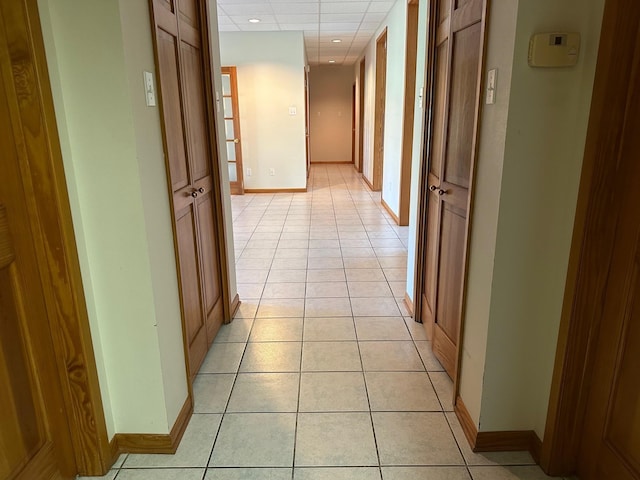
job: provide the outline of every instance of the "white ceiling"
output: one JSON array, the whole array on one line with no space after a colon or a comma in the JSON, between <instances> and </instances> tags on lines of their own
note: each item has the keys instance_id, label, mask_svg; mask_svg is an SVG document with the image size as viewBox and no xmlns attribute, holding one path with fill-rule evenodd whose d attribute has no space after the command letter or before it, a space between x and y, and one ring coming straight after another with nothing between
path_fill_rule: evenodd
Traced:
<instances>
[{"instance_id":1,"label":"white ceiling","mask_svg":"<svg viewBox=\"0 0 640 480\"><path fill-rule=\"evenodd\" d=\"M218 14L219 30L224 32L235 31L303 31L309 64L313 65L328 64L334 59L336 65L351 65L356 61L395 2L395 0L249 0L218 0ZM249 23L252 18L260 19L260 23ZM340 39L341 43L332 43L332 39Z\"/></svg>"}]
</instances>

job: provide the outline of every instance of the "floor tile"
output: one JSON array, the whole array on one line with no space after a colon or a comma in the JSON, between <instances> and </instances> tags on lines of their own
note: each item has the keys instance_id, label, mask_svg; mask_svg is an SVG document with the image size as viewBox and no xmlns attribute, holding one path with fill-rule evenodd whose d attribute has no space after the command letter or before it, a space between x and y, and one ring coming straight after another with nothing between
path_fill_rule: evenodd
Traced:
<instances>
[{"instance_id":1,"label":"floor tile","mask_svg":"<svg viewBox=\"0 0 640 480\"><path fill-rule=\"evenodd\" d=\"M322 282L318 283L307 283L306 294L306 298L327 298L348 297L349 293L346 282Z\"/></svg>"},{"instance_id":2,"label":"floor tile","mask_svg":"<svg viewBox=\"0 0 640 480\"><path fill-rule=\"evenodd\" d=\"M235 378L235 374L198 374L193 384L194 404L194 413L224 413Z\"/></svg>"},{"instance_id":3,"label":"floor tile","mask_svg":"<svg viewBox=\"0 0 640 480\"><path fill-rule=\"evenodd\" d=\"M199 373L236 373L245 348L245 343L214 343L206 356L200 369Z\"/></svg>"},{"instance_id":4,"label":"floor tile","mask_svg":"<svg viewBox=\"0 0 640 480\"><path fill-rule=\"evenodd\" d=\"M300 401L299 412L326 412L349 411L368 411L369 407L363 374L359 372L321 373L302 373L300 387Z\"/></svg>"},{"instance_id":5,"label":"floor tile","mask_svg":"<svg viewBox=\"0 0 640 480\"><path fill-rule=\"evenodd\" d=\"M466 467L441 467L436 466L432 467L382 467L383 480L471 480Z\"/></svg>"},{"instance_id":6,"label":"floor tile","mask_svg":"<svg viewBox=\"0 0 640 480\"><path fill-rule=\"evenodd\" d=\"M424 367L417 352L413 342L403 341L366 341L360 343L360 351L362 358L363 367L365 371L423 371Z\"/></svg>"},{"instance_id":7,"label":"floor tile","mask_svg":"<svg viewBox=\"0 0 640 480\"><path fill-rule=\"evenodd\" d=\"M204 480L290 480L292 476L292 468L209 468Z\"/></svg>"},{"instance_id":8,"label":"floor tile","mask_svg":"<svg viewBox=\"0 0 640 480\"><path fill-rule=\"evenodd\" d=\"M119 472L118 470L110 470L108 473L103 476L96 477L94 476L89 477L81 476L77 477L77 480L114 480L116 476Z\"/></svg>"},{"instance_id":9,"label":"floor tile","mask_svg":"<svg viewBox=\"0 0 640 480\"><path fill-rule=\"evenodd\" d=\"M345 268L345 271L348 282L371 281L386 281L386 277L385 277L382 269L378 268Z\"/></svg>"},{"instance_id":10,"label":"floor tile","mask_svg":"<svg viewBox=\"0 0 640 480\"><path fill-rule=\"evenodd\" d=\"M260 300L258 299L253 299L243 298L239 307L235 314L234 318L246 318L253 319L257 312L258 307Z\"/></svg>"},{"instance_id":11,"label":"floor tile","mask_svg":"<svg viewBox=\"0 0 640 480\"><path fill-rule=\"evenodd\" d=\"M446 372L442 371L436 372L428 372L437 395L445 411L454 411L453 402L453 383Z\"/></svg>"},{"instance_id":12,"label":"floor tile","mask_svg":"<svg viewBox=\"0 0 640 480\"><path fill-rule=\"evenodd\" d=\"M296 412L298 404L298 390L300 378L299 373L241 373L237 377L229 403L227 411L232 413L247 412Z\"/></svg>"},{"instance_id":13,"label":"floor tile","mask_svg":"<svg viewBox=\"0 0 640 480\"><path fill-rule=\"evenodd\" d=\"M304 323L304 330L303 337L304 341L333 341L356 340L354 322L352 317L329 317L325 318L305 318Z\"/></svg>"},{"instance_id":14,"label":"floor tile","mask_svg":"<svg viewBox=\"0 0 640 480\"><path fill-rule=\"evenodd\" d=\"M309 251L308 248L299 249L287 248L277 248L275 255L275 259L298 259L302 258L307 259Z\"/></svg>"},{"instance_id":15,"label":"floor tile","mask_svg":"<svg viewBox=\"0 0 640 480\"><path fill-rule=\"evenodd\" d=\"M263 283L266 281L269 270L268 268L264 269L254 270L256 269L238 269L237 267L236 272L237 283Z\"/></svg>"},{"instance_id":16,"label":"floor tile","mask_svg":"<svg viewBox=\"0 0 640 480\"><path fill-rule=\"evenodd\" d=\"M124 468L155 467L205 467L209 457L222 416L215 414L193 414L178 448L175 454L130 454L124 464Z\"/></svg>"},{"instance_id":17,"label":"floor tile","mask_svg":"<svg viewBox=\"0 0 640 480\"><path fill-rule=\"evenodd\" d=\"M307 282L311 283L326 282L345 282L345 273L344 269L325 269L312 269L308 270L307 275Z\"/></svg>"},{"instance_id":18,"label":"floor tile","mask_svg":"<svg viewBox=\"0 0 640 480\"><path fill-rule=\"evenodd\" d=\"M304 298L305 294L305 283L279 283L271 282L267 283L262 294L262 299L289 299Z\"/></svg>"},{"instance_id":19,"label":"floor tile","mask_svg":"<svg viewBox=\"0 0 640 480\"><path fill-rule=\"evenodd\" d=\"M352 310L351 303L349 298L307 298L305 301L305 315L312 317L329 317L352 316Z\"/></svg>"},{"instance_id":20,"label":"floor tile","mask_svg":"<svg viewBox=\"0 0 640 480\"><path fill-rule=\"evenodd\" d=\"M377 465L378 461L370 416L368 413L299 413L298 418L295 461L295 466L362 466Z\"/></svg>"},{"instance_id":21,"label":"floor tile","mask_svg":"<svg viewBox=\"0 0 640 480\"><path fill-rule=\"evenodd\" d=\"M231 413L224 416L218 437L211 456L210 467L291 467L293 463L293 456L296 420L296 413Z\"/></svg>"},{"instance_id":22,"label":"floor tile","mask_svg":"<svg viewBox=\"0 0 640 480\"><path fill-rule=\"evenodd\" d=\"M353 298L356 297L393 297L390 287L386 281L380 282L365 282L348 282L349 292L349 296Z\"/></svg>"},{"instance_id":23,"label":"floor tile","mask_svg":"<svg viewBox=\"0 0 640 480\"><path fill-rule=\"evenodd\" d=\"M344 258L344 269L374 269L379 270L380 266L376 258Z\"/></svg>"},{"instance_id":24,"label":"floor tile","mask_svg":"<svg viewBox=\"0 0 640 480\"><path fill-rule=\"evenodd\" d=\"M374 412L372 414L381 465L389 466L394 465L463 465L464 461L462 457L443 413L426 413L406 412L402 413L390 412Z\"/></svg>"},{"instance_id":25,"label":"floor tile","mask_svg":"<svg viewBox=\"0 0 640 480\"><path fill-rule=\"evenodd\" d=\"M426 331L424 324L417 322L412 318L407 315L404 319L406 326L409 331L412 338L416 341L426 341L428 337Z\"/></svg>"},{"instance_id":26,"label":"floor tile","mask_svg":"<svg viewBox=\"0 0 640 480\"><path fill-rule=\"evenodd\" d=\"M354 316L400 316L401 313L394 298L391 297L387 298L350 298Z\"/></svg>"},{"instance_id":27,"label":"floor tile","mask_svg":"<svg viewBox=\"0 0 640 480\"><path fill-rule=\"evenodd\" d=\"M302 258L275 258L271 266L271 270L286 269L306 269L307 262L307 258L306 257Z\"/></svg>"},{"instance_id":28,"label":"floor tile","mask_svg":"<svg viewBox=\"0 0 640 480\"><path fill-rule=\"evenodd\" d=\"M121 470L117 477L120 480L200 480L204 474L205 468L200 468L170 469L164 468L162 469L125 469ZM95 477L86 477L91 478L95 479Z\"/></svg>"},{"instance_id":29,"label":"floor tile","mask_svg":"<svg viewBox=\"0 0 640 480\"><path fill-rule=\"evenodd\" d=\"M552 478L548 476L537 466L506 466L502 467L490 466L475 466L469 468L473 480L546 480Z\"/></svg>"},{"instance_id":30,"label":"floor tile","mask_svg":"<svg viewBox=\"0 0 640 480\"><path fill-rule=\"evenodd\" d=\"M325 371L329 372L346 371L362 371L357 342L304 342L303 346L302 365L302 370L306 372L313 371Z\"/></svg>"},{"instance_id":31,"label":"floor tile","mask_svg":"<svg viewBox=\"0 0 640 480\"><path fill-rule=\"evenodd\" d=\"M388 281L399 281L407 279L407 268L383 268L384 274Z\"/></svg>"},{"instance_id":32,"label":"floor tile","mask_svg":"<svg viewBox=\"0 0 640 480\"><path fill-rule=\"evenodd\" d=\"M365 376L371 411L442 411L441 407L427 373L421 372L366 372Z\"/></svg>"},{"instance_id":33,"label":"floor tile","mask_svg":"<svg viewBox=\"0 0 640 480\"><path fill-rule=\"evenodd\" d=\"M301 343L295 342L271 342L267 343L251 343L247 344L246 351L240 366L240 372L253 372L257 373L276 372L298 372L300 369L301 347Z\"/></svg>"},{"instance_id":34,"label":"floor tile","mask_svg":"<svg viewBox=\"0 0 640 480\"><path fill-rule=\"evenodd\" d=\"M276 299L262 298L256 314L256 318L300 317L304 317L304 298L286 299L280 298Z\"/></svg>"},{"instance_id":35,"label":"floor tile","mask_svg":"<svg viewBox=\"0 0 640 480\"><path fill-rule=\"evenodd\" d=\"M440 363L435 356L432 349L431 342L427 341L415 341L416 346L425 366L428 371L444 371L444 369ZM422 324L417 324L422 328Z\"/></svg>"},{"instance_id":36,"label":"floor tile","mask_svg":"<svg viewBox=\"0 0 640 480\"><path fill-rule=\"evenodd\" d=\"M342 467L320 468L304 467L306 468L296 468L294 472L294 480L380 480L381 478L379 469L376 467Z\"/></svg>"},{"instance_id":37,"label":"floor tile","mask_svg":"<svg viewBox=\"0 0 640 480\"><path fill-rule=\"evenodd\" d=\"M267 283L293 283L291 282L303 283L306 281L306 277L307 273L306 270L271 270L269 274L267 279Z\"/></svg>"},{"instance_id":38,"label":"floor tile","mask_svg":"<svg viewBox=\"0 0 640 480\"><path fill-rule=\"evenodd\" d=\"M213 342L219 343L240 342L247 342L251 328L253 324L253 318L235 318L232 322L221 326Z\"/></svg>"},{"instance_id":39,"label":"floor tile","mask_svg":"<svg viewBox=\"0 0 640 480\"><path fill-rule=\"evenodd\" d=\"M238 295L242 298L261 298L264 287L264 283L238 283L237 285Z\"/></svg>"},{"instance_id":40,"label":"floor tile","mask_svg":"<svg viewBox=\"0 0 640 480\"><path fill-rule=\"evenodd\" d=\"M301 318L257 318L254 322L249 341L252 342L292 341L302 342L302 327L303 323Z\"/></svg>"},{"instance_id":41,"label":"floor tile","mask_svg":"<svg viewBox=\"0 0 640 480\"><path fill-rule=\"evenodd\" d=\"M354 317L358 340L362 341L371 340L411 340L411 337L402 318L403 317Z\"/></svg>"},{"instance_id":42,"label":"floor tile","mask_svg":"<svg viewBox=\"0 0 640 480\"><path fill-rule=\"evenodd\" d=\"M270 258L263 259L255 258L240 258L236 263L236 268L240 270L262 270L269 269L272 265L272 259Z\"/></svg>"}]
</instances>

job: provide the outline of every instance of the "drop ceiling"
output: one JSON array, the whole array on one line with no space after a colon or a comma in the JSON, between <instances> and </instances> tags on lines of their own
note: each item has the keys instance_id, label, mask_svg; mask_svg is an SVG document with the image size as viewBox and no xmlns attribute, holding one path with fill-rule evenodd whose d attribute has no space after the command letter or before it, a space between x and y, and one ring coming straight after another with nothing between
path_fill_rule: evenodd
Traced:
<instances>
[{"instance_id":1,"label":"drop ceiling","mask_svg":"<svg viewBox=\"0 0 640 480\"><path fill-rule=\"evenodd\" d=\"M354 64L396 1L384 0L358 1L350 0L335 1L318 0L218 0L218 18L220 32L243 31L303 31L308 60L311 65L322 65L326 64L347 65ZM259 23L251 23L249 19L259 19Z\"/></svg>"}]
</instances>

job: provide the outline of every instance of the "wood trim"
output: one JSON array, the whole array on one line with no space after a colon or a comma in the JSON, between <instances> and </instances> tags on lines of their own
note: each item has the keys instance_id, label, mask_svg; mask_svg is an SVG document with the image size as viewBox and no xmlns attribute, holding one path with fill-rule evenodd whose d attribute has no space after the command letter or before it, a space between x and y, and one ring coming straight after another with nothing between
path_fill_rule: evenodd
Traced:
<instances>
[{"instance_id":1,"label":"wood trim","mask_svg":"<svg viewBox=\"0 0 640 480\"><path fill-rule=\"evenodd\" d=\"M372 184L364 174L362 174L362 178L366 185L368 186L371 191L375 191Z\"/></svg>"},{"instance_id":2,"label":"wood trim","mask_svg":"<svg viewBox=\"0 0 640 480\"><path fill-rule=\"evenodd\" d=\"M474 452L524 451L528 451L537 462L540 457L540 450L542 443L534 431L530 430L526 431L506 431L478 432L477 428L461 398L458 395L454 408L455 413L461 425L462 429L469 444Z\"/></svg>"},{"instance_id":3,"label":"wood trim","mask_svg":"<svg viewBox=\"0 0 640 480\"><path fill-rule=\"evenodd\" d=\"M78 473L86 475L102 475L109 470L111 456L82 280L57 125L37 2L36 0L22 0L28 32L24 38L15 39L15 48L22 48L21 55L6 60L20 63L13 71L25 73L25 68L33 68L28 74L33 76L34 102L21 101L18 114L25 131L42 130L41 135L25 135L25 150L28 156L28 165L23 171L25 185L32 200L34 236L47 308L51 316L52 336L73 443ZM24 56L28 51L32 58Z\"/></svg>"},{"instance_id":4,"label":"wood trim","mask_svg":"<svg viewBox=\"0 0 640 480\"><path fill-rule=\"evenodd\" d=\"M231 315L231 319L233 320L242 302L240 300L239 294L236 294L233 300L232 301L230 308Z\"/></svg>"},{"instance_id":5,"label":"wood trim","mask_svg":"<svg viewBox=\"0 0 640 480\"><path fill-rule=\"evenodd\" d=\"M285 188L263 189L249 189L245 188L245 193L303 193L307 192L307 188L305 187L303 188Z\"/></svg>"},{"instance_id":6,"label":"wood trim","mask_svg":"<svg viewBox=\"0 0 640 480\"><path fill-rule=\"evenodd\" d=\"M352 161L311 161L310 164L313 165L322 165L324 164L329 165L338 164L336 165L347 164L354 164L354 162Z\"/></svg>"},{"instance_id":7,"label":"wood trim","mask_svg":"<svg viewBox=\"0 0 640 480\"><path fill-rule=\"evenodd\" d=\"M455 401L459 388L463 350L462 345L465 331L466 301L468 291L469 261L471 232L473 227L473 217L475 201L476 170L479 147L479 137L482 127L483 98L485 72L487 51L486 47L488 38L488 22L491 0L479 0L482 9L481 26L480 65L478 70L473 141L473 149L470 170L470 179L467 208L467 214L465 232L465 248L462 277L463 278L462 293L460 301L460 326L458 330L458 337L456 342L457 350L455 361L455 372L453 393Z\"/></svg>"},{"instance_id":8,"label":"wood trim","mask_svg":"<svg viewBox=\"0 0 640 480\"><path fill-rule=\"evenodd\" d=\"M393 211L383 198L381 198L381 203L384 208L387 212L393 219L396 224L399 224L399 219L397 215Z\"/></svg>"},{"instance_id":9,"label":"wood trim","mask_svg":"<svg viewBox=\"0 0 640 480\"><path fill-rule=\"evenodd\" d=\"M360 61L359 68L359 109L358 113L359 119L358 144L359 146L357 171L362 174L363 167L364 155L363 151L364 147L364 127L365 111L364 107L365 99L365 79L366 73L365 68L366 64L365 63L366 57Z\"/></svg>"},{"instance_id":10,"label":"wood trim","mask_svg":"<svg viewBox=\"0 0 640 480\"><path fill-rule=\"evenodd\" d=\"M414 306L413 302L409 296L408 293L405 292L403 300L404 304L412 318L414 317Z\"/></svg>"},{"instance_id":11,"label":"wood trim","mask_svg":"<svg viewBox=\"0 0 640 480\"><path fill-rule=\"evenodd\" d=\"M615 192L618 184L617 158L622 135L632 72L632 61L640 12L637 1L627 0L618 2L606 2L602 26L585 148L560 325L545 433L541 454L541 467L550 475L568 475L576 472L591 378L594 368L595 348L604 296L609 274L609 264L617 218L614 207L615 195L605 192Z\"/></svg>"},{"instance_id":12,"label":"wood trim","mask_svg":"<svg viewBox=\"0 0 640 480\"><path fill-rule=\"evenodd\" d=\"M429 153L431 149L433 124L433 110L432 106L434 93L435 59L437 24L437 0L429 0L427 6L428 10L427 41L425 68L424 74L425 78L423 94L423 129L420 158L421 160L418 189L418 206L416 240L416 255L414 279L414 318L423 324L423 298L424 280L423 275L426 258L426 217L428 210L428 195L426 189L428 182L430 163Z\"/></svg>"},{"instance_id":13,"label":"wood trim","mask_svg":"<svg viewBox=\"0 0 640 480\"><path fill-rule=\"evenodd\" d=\"M412 162L415 106L415 98L417 51L418 19L418 2L409 2L407 9L407 17L405 83L402 148L401 159L398 226L409 226Z\"/></svg>"},{"instance_id":14,"label":"wood trim","mask_svg":"<svg viewBox=\"0 0 640 480\"><path fill-rule=\"evenodd\" d=\"M130 433L116 434L112 441L116 446L117 457L120 453L165 454L171 454L175 453L187 427L193 413L193 404L191 395L189 395L186 400L169 434L134 434Z\"/></svg>"}]
</instances>

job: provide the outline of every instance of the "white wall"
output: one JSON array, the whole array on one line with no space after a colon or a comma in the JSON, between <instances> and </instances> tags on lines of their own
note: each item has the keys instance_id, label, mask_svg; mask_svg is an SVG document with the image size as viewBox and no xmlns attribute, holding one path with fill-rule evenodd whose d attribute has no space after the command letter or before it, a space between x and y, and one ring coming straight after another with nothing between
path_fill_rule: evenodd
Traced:
<instances>
[{"instance_id":1,"label":"white wall","mask_svg":"<svg viewBox=\"0 0 640 480\"><path fill-rule=\"evenodd\" d=\"M223 209L225 228L225 238L227 253L227 268L229 288L229 297L232 302L237 294L237 280L235 266L235 253L233 233L233 222L230 192L228 162L225 142L218 141L217 149L223 193ZM220 47L216 0L208 0L210 14L209 25L212 71L216 98L222 98L222 89ZM216 125L219 139L225 139L224 114L221 102L218 101L216 107Z\"/></svg>"},{"instance_id":2,"label":"white wall","mask_svg":"<svg viewBox=\"0 0 640 480\"><path fill-rule=\"evenodd\" d=\"M269 189L306 188L305 118L304 73L305 62L303 32L221 32L219 36L221 61L223 66L237 66L237 74L245 189ZM296 107L297 115L289 115L289 107ZM252 176L247 176L247 168L252 168ZM275 176L268 175L271 168L275 169Z\"/></svg>"},{"instance_id":3,"label":"white wall","mask_svg":"<svg viewBox=\"0 0 640 480\"><path fill-rule=\"evenodd\" d=\"M392 8L365 49L364 55L366 59L365 72L365 102L363 175L372 183L373 177L373 153L375 100L376 40L387 27L387 54L384 132L384 150L382 198L397 216L399 209L399 198L402 146L405 78L407 5L405 1L399 0ZM362 57L356 63L356 71L359 64Z\"/></svg>"},{"instance_id":4,"label":"white wall","mask_svg":"<svg viewBox=\"0 0 640 480\"><path fill-rule=\"evenodd\" d=\"M498 67L497 104L484 107L472 226L468 294L466 308L460 395L481 431L533 429L542 439L544 430L580 173L582 162L603 5L603 0L586 3L577 0L558 2L553 0L521 1L517 6L510 0L492 1L487 69ZM574 68L552 69L533 69L527 66L528 41L532 33L559 30L582 32L582 48L578 65Z\"/></svg>"},{"instance_id":5,"label":"white wall","mask_svg":"<svg viewBox=\"0 0 640 480\"><path fill-rule=\"evenodd\" d=\"M109 433L168 433L187 397L187 389L172 231L158 109L145 106L142 71L154 69L148 5L143 1L89 0L79 3L73 0L40 0L39 4L58 123L80 261Z\"/></svg>"},{"instance_id":6,"label":"white wall","mask_svg":"<svg viewBox=\"0 0 640 480\"><path fill-rule=\"evenodd\" d=\"M415 102L411 170L411 185L408 245L406 291L409 298L414 302L417 222L419 190L419 186L423 151L422 147L424 136L425 100L421 97L421 92L424 97L424 90L426 77L425 73L427 49L428 11L428 0L419 0L417 46L416 63Z\"/></svg>"}]
</instances>

